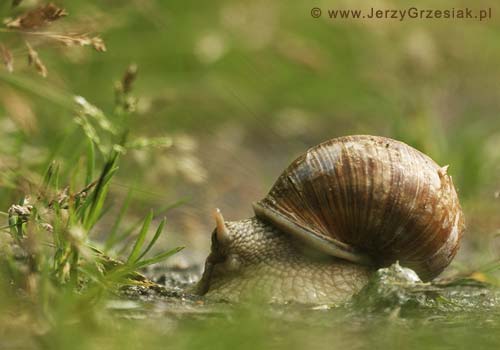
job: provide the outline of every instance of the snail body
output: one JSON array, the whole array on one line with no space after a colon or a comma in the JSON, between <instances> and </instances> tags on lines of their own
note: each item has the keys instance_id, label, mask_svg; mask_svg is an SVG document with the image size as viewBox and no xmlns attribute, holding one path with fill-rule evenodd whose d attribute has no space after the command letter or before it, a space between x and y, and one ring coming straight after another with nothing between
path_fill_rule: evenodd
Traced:
<instances>
[{"instance_id":1,"label":"snail body","mask_svg":"<svg viewBox=\"0 0 500 350\"><path fill-rule=\"evenodd\" d=\"M212 251L207 259L205 271L198 287L200 293L235 301L260 293L277 302L297 301L307 303L340 302L349 298L365 284L373 271L398 261L403 266L411 268L424 280L432 280L451 262L457 251L464 227L463 215L451 177L447 173L447 167L440 167L429 157L402 142L383 137L359 135L336 138L313 147L295 160L280 176L264 199L254 204L255 218L233 222L225 222L219 211L216 215L217 226L212 239Z\"/></svg>"}]
</instances>

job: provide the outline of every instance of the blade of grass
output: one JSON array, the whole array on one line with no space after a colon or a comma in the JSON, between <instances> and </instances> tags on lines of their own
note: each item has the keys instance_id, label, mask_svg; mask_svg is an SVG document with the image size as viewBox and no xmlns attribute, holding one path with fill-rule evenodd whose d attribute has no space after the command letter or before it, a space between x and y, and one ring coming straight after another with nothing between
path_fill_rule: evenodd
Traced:
<instances>
[{"instance_id":1,"label":"blade of grass","mask_svg":"<svg viewBox=\"0 0 500 350\"><path fill-rule=\"evenodd\" d=\"M182 198L172 203L171 203L159 208L157 211L157 215L165 214L169 211L176 208L180 207L190 202L191 198L187 197L183 198Z\"/></svg>"},{"instance_id":2,"label":"blade of grass","mask_svg":"<svg viewBox=\"0 0 500 350\"><path fill-rule=\"evenodd\" d=\"M20 221L17 215L12 215L14 216L9 216L8 221L8 225L5 227L9 227L11 236L15 238L18 242L19 243L21 242L23 237L22 234L22 230L20 235L18 228L18 222ZM4 228L3 226L2 229Z\"/></svg>"},{"instance_id":3,"label":"blade of grass","mask_svg":"<svg viewBox=\"0 0 500 350\"><path fill-rule=\"evenodd\" d=\"M118 252L118 255L121 256L127 250L129 245L130 245L131 238L134 238L132 234L132 232L136 231L141 225L144 221L142 219L138 220L133 224L123 233L115 238L111 245L112 247L120 242L124 242L123 246L122 246Z\"/></svg>"},{"instance_id":4,"label":"blade of grass","mask_svg":"<svg viewBox=\"0 0 500 350\"><path fill-rule=\"evenodd\" d=\"M97 222L100 216L109 188L106 183L99 190L99 194L93 202L87 218L86 222L84 226L89 231Z\"/></svg>"},{"instance_id":5,"label":"blade of grass","mask_svg":"<svg viewBox=\"0 0 500 350\"><path fill-rule=\"evenodd\" d=\"M43 188L45 189L49 187L55 182L55 178L57 178L59 173L59 164L54 161L52 161L48 167L45 173L43 181Z\"/></svg>"},{"instance_id":6,"label":"blade of grass","mask_svg":"<svg viewBox=\"0 0 500 350\"><path fill-rule=\"evenodd\" d=\"M88 201L86 200L81 209L81 212L84 219L83 224L86 229L89 230L93 227L99 217L101 211L109 188L109 182L118 169L116 165L119 154L114 152L104 166L98 181ZM87 208L88 204L91 204L86 215L84 214Z\"/></svg>"},{"instance_id":7,"label":"blade of grass","mask_svg":"<svg viewBox=\"0 0 500 350\"><path fill-rule=\"evenodd\" d=\"M117 234L115 238L108 244L110 249L114 247L120 243L124 243L120 250L116 254L121 257L129 247L130 243L125 241L131 241L138 235L134 235L133 232L139 230L145 220L141 218L141 219L137 220L131 225L121 234Z\"/></svg>"},{"instance_id":8,"label":"blade of grass","mask_svg":"<svg viewBox=\"0 0 500 350\"><path fill-rule=\"evenodd\" d=\"M137 229L142 224L142 219L137 221L129 227L122 233L119 235L115 234L115 237L107 244L108 250L115 246L115 245L128 239L131 237L131 233ZM171 209L181 205L185 203L185 201L181 200L160 209L163 211L167 211ZM127 249L130 244L130 241L122 246L118 252L118 255L124 254L122 253L127 250Z\"/></svg>"},{"instance_id":9,"label":"blade of grass","mask_svg":"<svg viewBox=\"0 0 500 350\"><path fill-rule=\"evenodd\" d=\"M171 250L157 255L152 258L139 261L133 265L135 269L139 269L144 267L150 265L161 262L162 261L179 252L185 248L183 247L178 247Z\"/></svg>"},{"instance_id":10,"label":"blade of grass","mask_svg":"<svg viewBox=\"0 0 500 350\"><path fill-rule=\"evenodd\" d=\"M93 142L89 139L88 140L87 161L87 169L86 182L87 184L92 182L94 178L95 166L95 147Z\"/></svg>"},{"instance_id":11,"label":"blade of grass","mask_svg":"<svg viewBox=\"0 0 500 350\"><path fill-rule=\"evenodd\" d=\"M158 227L153 238L150 242L148 246L146 248L137 259L137 261L138 261L147 254L154 245L162 233L166 223L166 218L163 218Z\"/></svg>"},{"instance_id":12,"label":"blade of grass","mask_svg":"<svg viewBox=\"0 0 500 350\"><path fill-rule=\"evenodd\" d=\"M151 210L147 217L145 219L143 225L139 234L136 240L133 248L127 260L127 263L134 263L137 261L140 254L141 249L144 244L146 236L148 232L149 227L153 218L153 211Z\"/></svg>"},{"instance_id":13,"label":"blade of grass","mask_svg":"<svg viewBox=\"0 0 500 350\"><path fill-rule=\"evenodd\" d=\"M54 219L52 223L53 227L53 237L56 248L59 248L63 246L66 241L66 238L64 232L62 232L61 222L60 217L61 219L61 214L60 209L58 203L54 203L53 209L55 214Z\"/></svg>"},{"instance_id":14,"label":"blade of grass","mask_svg":"<svg viewBox=\"0 0 500 350\"><path fill-rule=\"evenodd\" d=\"M14 228L17 225L14 221L13 223L8 225L2 226L1 225L0 230L5 230Z\"/></svg>"},{"instance_id":15,"label":"blade of grass","mask_svg":"<svg viewBox=\"0 0 500 350\"><path fill-rule=\"evenodd\" d=\"M82 218L82 222L86 222L90 219L92 212L96 210L97 202L101 199L105 200L105 194L108 192L103 193L107 188L110 180L115 173L119 169L117 167L113 169L103 180L101 176L95 185L92 184L93 189L90 196L88 197L78 209L78 215Z\"/></svg>"},{"instance_id":16,"label":"blade of grass","mask_svg":"<svg viewBox=\"0 0 500 350\"><path fill-rule=\"evenodd\" d=\"M134 188L132 187L131 187L127 194L127 195L118 215L114 223L110 233L108 237L105 242L105 251L107 251L114 245L117 233L121 223L127 211L131 201Z\"/></svg>"}]
</instances>

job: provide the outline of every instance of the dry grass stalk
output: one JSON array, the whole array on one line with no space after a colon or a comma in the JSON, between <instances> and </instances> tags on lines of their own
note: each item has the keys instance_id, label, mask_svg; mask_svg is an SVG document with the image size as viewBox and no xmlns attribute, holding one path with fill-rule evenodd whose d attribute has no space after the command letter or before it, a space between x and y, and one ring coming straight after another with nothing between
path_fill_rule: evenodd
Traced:
<instances>
[{"instance_id":1,"label":"dry grass stalk","mask_svg":"<svg viewBox=\"0 0 500 350\"><path fill-rule=\"evenodd\" d=\"M52 3L48 3L50 4L42 5L32 10L27 12L20 16L12 20L10 20L5 23L8 28L28 30L39 28L47 25L67 15L67 12L63 9L58 7Z\"/></svg>"},{"instance_id":2,"label":"dry grass stalk","mask_svg":"<svg viewBox=\"0 0 500 350\"><path fill-rule=\"evenodd\" d=\"M99 36L91 37L86 34L70 33L60 34L56 33L44 32L38 32L37 34L49 39L55 40L67 46L92 46L96 51L101 52L106 52L106 47L103 40Z\"/></svg>"},{"instance_id":3,"label":"dry grass stalk","mask_svg":"<svg viewBox=\"0 0 500 350\"><path fill-rule=\"evenodd\" d=\"M33 65L36 69L38 73L44 77L48 76L47 75L47 69L39 57L38 53L36 52L28 42L26 42L26 45L28 49L28 59L29 65Z\"/></svg>"},{"instance_id":4,"label":"dry grass stalk","mask_svg":"<svg viewBox=\"0 0 500 350\"><path fill-rule=\"evenodd\" d=\"M67 12L53 3L40 5L26 12L14 19L8 19L4 21L6 28L1 31L7 33L11 32L15 35L22 34L22 36L33 36L39 38L42 43L51 40L70 47L79 46L90 46L99 52L106 52L106 47L104 42L99 36L92 36L87 33L65 32L42 31L38 30L67 15ZM39 56L37 51L27 42L29 65L33 65L40 75L47 77L47 68ZM12 51L0 43L0 57L9 72L12 72L14 68ZM12 0L12 7L19 5L22 0Z\"/></svg>"},{"instance_id":5,"label":"dry grass stalk","mask_svg":"<svg viewBox=\"0 0 500 350\"><path fill-rule=\"evenodd\" d=\"M123 92L127 94L131 92L133 83L136 79L137 77L138 67L136 64L132 64L130 65L129 65L122 79L121 85L122 85Z\"/></svg>"},{"instance_id":6,"label":"dry grass stalk","mask_svg":"<svg viewBox=\"0 0 500 350\"><path fill-rule=\"evenodd\" d=\"M6 68L9 73L13 72L13 58L12 54L8 48L7 48L2 44L0 44L0 54L2 58L2 60Z\"/></svg>"}]
</instances>

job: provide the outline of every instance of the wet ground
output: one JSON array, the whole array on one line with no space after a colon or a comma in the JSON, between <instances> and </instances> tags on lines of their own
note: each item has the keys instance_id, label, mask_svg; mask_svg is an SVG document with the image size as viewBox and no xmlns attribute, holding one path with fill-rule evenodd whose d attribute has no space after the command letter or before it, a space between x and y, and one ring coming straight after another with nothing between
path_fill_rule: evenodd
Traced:
<instances>
[{"instance_id":1,"label":"wet ground","mask_svg":"<svg viewBox=\"0 0 500 350\"><path fill-rule=\"evenodd\" d=\"M118 316L134 322L146 323L168 337L170 346L177 348L250 348L304 349L315 348L335 349L422 348L455 349L459 348L500 349L500 291L496 288L469 278L437 281L431 284L418 282L411 273L397 266L378 272L370 284L348 303L340 306L324 305L272 305L256 302L234 305L219 301L209 300L186 292L199 278L200 268L196 266L184 269L151 270L146 273L157 284L129 287L123 291L125 298L111 302L107 307Z\"/></svg>"}]
</instances>

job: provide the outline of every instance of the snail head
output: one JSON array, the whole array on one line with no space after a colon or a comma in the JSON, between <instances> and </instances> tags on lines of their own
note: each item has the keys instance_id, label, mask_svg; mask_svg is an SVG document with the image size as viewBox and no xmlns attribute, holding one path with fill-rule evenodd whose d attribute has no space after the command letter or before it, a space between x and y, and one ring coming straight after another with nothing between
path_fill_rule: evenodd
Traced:
<instances>
[{"instance_id":1,"label":"snail head","mask_svg":"<svg viewBox=\"0 0 500 350\"><path fill-rule=\"evenodd\" d=\"M255 240L257 238L253 234L254 228L251 223L246 220L235 222L226 222L224 219L220 210L216 209L213 214L216 226L212 233L211 240L211 251L205 263L205 270L198 286L198 291L202 294L208 291L209 285L213 284L217 279L226 278L236 273L245 265L251 264L255 260L262 258L259 254L258 248L263 244L257 244Z\"/></svg>"}]
</instances>

